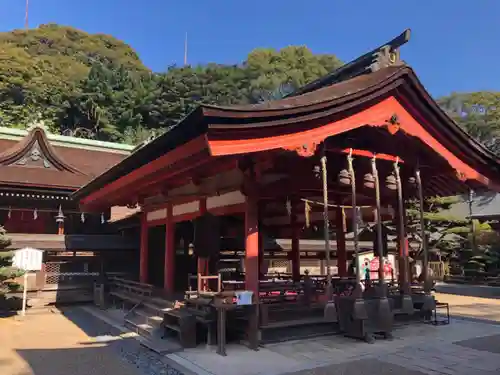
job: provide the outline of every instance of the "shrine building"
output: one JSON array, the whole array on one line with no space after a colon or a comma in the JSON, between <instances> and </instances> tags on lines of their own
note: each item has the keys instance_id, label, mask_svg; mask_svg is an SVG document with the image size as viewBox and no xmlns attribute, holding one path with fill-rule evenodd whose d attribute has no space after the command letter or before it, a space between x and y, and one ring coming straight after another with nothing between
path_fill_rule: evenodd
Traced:
<instances>
[{"instance_id":1,"label":"shrine building","mask_svg":"<svg viewBox=\"0 0 500 375\"><path fill-rule=\"evenodd\" d=\"M176 300L194 287L199 297L210 291L223 302L211 302L215 308L233 303L226 298L229 291L250 291L260 310L260 332L270 323L263 318L274 302L274 295L310 295L305 290L310 275L301 274L301 261L305 256L300 242L311 227L317 227L324 238L323 247L312 256L322 260L323 278L314 288L330 300L338 285L349 279L355 283L355 291L363 280L365 291L353 293L352 306L376 303L379 307L376 320L380 331L387 333L395 310L387 300L402 301L404 311L431 306L427 274L428 250L424 239L422 293L410 289L412 278L408 271L407 210L408 201L419 201L421 229L425 232L423 212L426 197L467 193L470 189L500 191L500 160L461 129L439 106L425 89L414 70L400 58L400 47L409 39L407 32L282 99L251 105L219 106L201 105L170 130L137 150L72 194L84 212L104 213L114 206L140 206L140 260L137 265L138 282L151 285L167 299ZM355 275L348 273L353 257L346 250L346 233L353 232L354 254L359 255L358 223L361 217L376 223L377 235L373 245L378 258L376 268L363 273L362 259L355 257ZM263 262L271 256L272 238L291 238L291 248L287 255L292 271L285 281L268 274ZM397 225L397 282L386 291L384 258L387 246L382 221L392 219ZM236 271L224 275L223 252L242 247L244 262ZM331 268L334 259L339 275L332 275ZM217 285L211 284L209 277L219 278ZM197 280L197 287L190 284L190 276ZM336 249L332 252L331 239L336 241Z\"/></svg>"},{"instance_id":2,"label":"shrine building","mask_svg":"<svg viewBox=\"0 0 500 375\"><path fill-rule=\"evenodd\" d=\"M49 290L45 295L50 302L54 302L57 289L68 288L72 290L75 285L85 284L87 290L91 291L88 286L99 273L100 265L97 255L105 250L110 254L120 250L120 257L124 256L123 251L135 249L126 241L122 240L108 223L112 213L109 208L100 212L87 212L80 210L78 203L71 200L71 194L79 188L124 159L133 150L133 146L52 134L41 123L32 125L28 130L0 127L0 223L6 230L12 244L5 250L32 248L44 251L44 265L42 271L30 275L30 292Z\"/></svg>"}]
</instances>

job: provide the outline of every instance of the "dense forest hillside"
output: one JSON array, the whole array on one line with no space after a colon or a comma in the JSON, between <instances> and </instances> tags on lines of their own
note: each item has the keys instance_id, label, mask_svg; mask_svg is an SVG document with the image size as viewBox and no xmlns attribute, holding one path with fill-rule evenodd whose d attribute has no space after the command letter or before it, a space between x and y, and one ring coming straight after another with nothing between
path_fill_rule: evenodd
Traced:
<instances>
[{"instance_id":1,"label":"dense forest hillside","mask_svg":"<svg viewBox=\"0 0 500 375\"><path fill-rule=\"evenodd\" d=\"M245 61L235 65L208 64L203 66L171 67L165 72L151 72L142 63L137 54L130 46L108 35L87 33L70 27L49 24L33 29L0 33L0 126L25 127L37 117L41 117L52 131L70 135L131 143L137 143L151 135L169 128L202 102L212 104L243 104L276 99L342 65L335 55L315 55L305 46L291 46L279 50L258 48L250 52ZM456 94L439 99L440 103L459 124L495 152L500 151L499 135L500 131L500 93L482 92L469 94Z\"/></svg>"},{"instance_id":2,"label":"dense forest hillside","mask_svg":"<svg viewBox=\"0 0 500 375\"><path fill-rule=\"evenodd\" d=\"M333 55L314 55L305 47L288 47L281 50L259 49L252 51L244 62L234 66L210 64L204 66L172 67L165 72L152 72L146 69L132 48L110 36L98 34L93 35L71 28L51 24L28 30L17 30L0 34L0 116L3 126L25 127L32 121L34 116L41 116L53 131L80 136L96 137L100 139L135 143L148 136L152 130L160 132L174 124L201 102L216 104L250 103L271 99L321 76L341 65L340 61Z\"/></svg>"}]
</instances>

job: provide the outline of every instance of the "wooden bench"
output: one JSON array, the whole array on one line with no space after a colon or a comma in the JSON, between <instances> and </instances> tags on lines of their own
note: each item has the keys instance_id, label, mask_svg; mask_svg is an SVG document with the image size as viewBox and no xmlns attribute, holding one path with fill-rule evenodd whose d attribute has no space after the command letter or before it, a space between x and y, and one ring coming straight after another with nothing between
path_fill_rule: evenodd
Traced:
<instances>
[{"instance_id":1,"label":"wooden bench","mask_svg":"<svg viewBox=\"0 0 500 375\"><path fill-rule=\"evenodd\" d=\"M197 343L196 328L196 320L195 316L187 312L182 308L174 308L165 312L164 315L162 325L164 329L164 338L174 333L178 337L181 344L184 348L195 348Z\"/></svg>"}]
</instances>

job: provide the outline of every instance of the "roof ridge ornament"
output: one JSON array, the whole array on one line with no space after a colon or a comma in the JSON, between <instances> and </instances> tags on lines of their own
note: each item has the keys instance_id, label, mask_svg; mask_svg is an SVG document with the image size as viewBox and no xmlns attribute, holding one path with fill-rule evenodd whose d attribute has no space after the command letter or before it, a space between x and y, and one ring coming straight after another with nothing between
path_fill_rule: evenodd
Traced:
<instances>
[{"instance_id":1,"label":"roof ridge ornament","mask_svg":"<svg viewBox=\"0 0 500 375\"><path fill-rule=\"evenodd\" d=\"M395 112L389 119L385 121L385 124L387 128L387 130L391 135L395 135L400 129L401 124L400 124L398 116Z\"/></svg>"},{"instance_id":2,"label":"roof ridge ornament","mask_svg":"<svg viewBox=\"0 0 500 375\"><path fill-rule=\"evenodd\" d=\"M403 33L384 44L342 66L334 70L325 76L318 79L294 91L285 97L291 97L300 95L317 90L323 87L329 86L364 74L368 74L393 65L403 64L400 58L399 48L410 40L411 29L406 29Z\"/></svg>"},{"instance_id":3,"label":"roof ridge ornament","mask_svg":"<svg viewBox=\"0 0 500 375\"><path fill-rule=\"evenodd\" d=\"M27 129L29 131L31 131L35 129L40 129L46 132L47 133L49 132L41 113L37 113L39 114L36 114L34 119L29 122Z\"/></svg>"}]
</instances>

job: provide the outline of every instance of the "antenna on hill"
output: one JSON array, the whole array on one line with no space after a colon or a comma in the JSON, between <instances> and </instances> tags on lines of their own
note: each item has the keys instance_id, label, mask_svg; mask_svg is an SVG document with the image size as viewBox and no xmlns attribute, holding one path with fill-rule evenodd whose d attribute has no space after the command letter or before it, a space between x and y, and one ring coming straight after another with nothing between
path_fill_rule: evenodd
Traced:
<instances>
[{"instance_id":1,"label":"antenna on hill","mask_svg":"<svg viewBox=\"0 0 500 375\"><path fill-rule=\"evenodd\" d=\"M25 13L25 29L28 29L29 27L28 17L29 13L29 0L26 0Z\"/></svg>"},{"instance_id":2,"label":"antenna on hill","mask_svg":"<svg viewBox=\"0 0 500 375\"><path fill-rule=\"evenodd\" d=\"M184 52L184 66L187 66L188 48L188 35L186 31L185 35Z\"/></svg>"}]
</instances>

